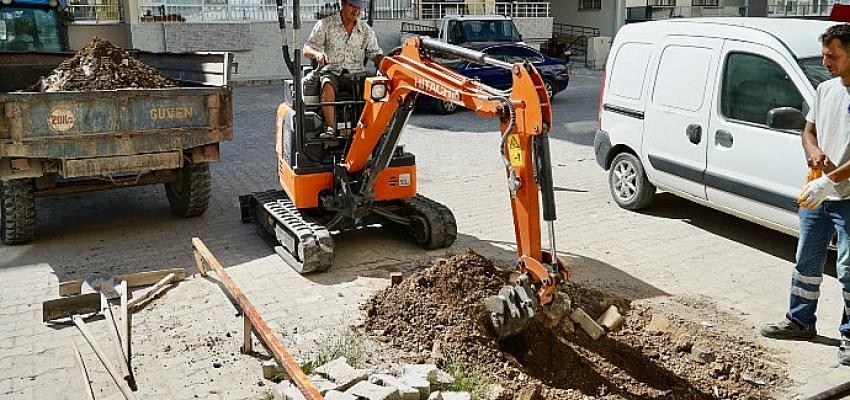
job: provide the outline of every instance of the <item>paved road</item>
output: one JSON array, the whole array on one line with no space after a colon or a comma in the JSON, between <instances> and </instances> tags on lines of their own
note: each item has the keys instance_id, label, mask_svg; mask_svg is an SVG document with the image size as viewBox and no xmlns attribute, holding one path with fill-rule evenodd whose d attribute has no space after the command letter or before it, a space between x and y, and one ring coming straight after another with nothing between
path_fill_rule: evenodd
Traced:
<instances>
[{"instance_id":1,"label":"paved road","mask_svg":"<svg viewBox=\"0 0 850 400\"><path fill-rule=\"evenodd\" d=\"M316 315L331 313L334 325L356 320L358 301L380 284L368 279L444 252L425 253L380 231L351 233L338 238L338 261L331 273L305 278L292 274L256 234L252 226L239 223L238 194L277 187L272 127L274 109L282 95L280 87L237 88L234 101L235 139L222 148L223 161L213 166L214 194L209 211L202 217L185 220L171 218L162 186L134 188L37 200L37 240L28 246L0 247L0 354L0 398L80 398L63 387L78 387L73 362L64 341L76 334L72 329L46 329L40 322L40 302L55 296L57 283L97 271L115 274L177 266L192 268L190 237L200 236L225 266L231 266L235 278L261 305L261 311L288 333L284 340L295 348L327 330L328 318L321 323ZM783 316L795 239L662 193L652 208L640 214L620 210L609 198L605 174L593 160L592 140L596 122L598 78L576 75L569 89L554 99L555 119L552 147L559 219L556 223L559 250L572 261L575 281L616 289L634 299L697 293L715 299L722 308L737 314L752 327ZM498 149L497 123L465 111L447 118L420 112L414 115L402 141L418 156L420 192L448 205L456 214L460 236L455 249L468 247L507 263L512 259L513 229ZM849 380L850 369L837 367L834 343L766 343L786 353L796 385L792 393L810 394ZM182 317L199 323L195 304L210 302L202 310L211 313L208 325L226 324L220 318L234 319L230 310L209 310L215 303L227 308L227 301L205 280L191 280L163 298L168 309L153 309L137 321L167 321L178 326ZM821 301L820 332L834 338L841 305L837 281L826 279ZM199 394L183 387L183 380L146 379L162 388L149 397L176 398ZM160 367L155 344L139 343L139 367L148 373ZM204 391L202 398L252 398L259 388L228 393L217 390ZM207 382L208 372L187 363L180 368L194 382ZM236 373L256 370L256 360L234 358ZM155 326L138 327L146 339L157 340ZM238 332L238 320L228 329ZM109 382L102 372L98 379Z\"/></svg>"}]
</instances>

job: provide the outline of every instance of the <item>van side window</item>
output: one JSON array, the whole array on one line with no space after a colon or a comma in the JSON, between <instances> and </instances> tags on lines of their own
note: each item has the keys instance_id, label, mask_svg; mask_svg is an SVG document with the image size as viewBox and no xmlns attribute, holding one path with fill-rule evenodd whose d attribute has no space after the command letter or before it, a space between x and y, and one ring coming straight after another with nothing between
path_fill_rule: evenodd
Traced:
<instances>
[{"instance_id":1,"label":"van side window","mask_svg":"<svg viewBox=\"0 0 850 400\"><path fill-rule=\"evenodd\" d=\"M649 58L652 53L652 46L645 43L625 43L620 48L609 73L609 90L611 95L637 100L641 98L643 90Z\"/></svg>"},{"instance_id":2,"label":"van side window","mask_svg":"<svg viewBox=\"0 0 850 400\"><path fill-rule=\"evenodd\" d=\"M753 123L766 126L767 111L777 107L792 107L802 111L804 100L791 79L779 65L764 57L752 54L740 53L730 53L727 58L724 71L721 101L721 112L725 118Z\"/></svg>"},{"instance_id":3,"label":"van side window","mask_svg":"<svg viewBox=\"0 0 850 400\"><path fill-rule=\"evenodd\" d=\"M708 86L708 76L713 50L709 48L674 45L666 47L662 53L657 72L656 81L653 97L653 104L693 112L697 111L702 108L706 90Z\"/></svg>"}]
</instances>

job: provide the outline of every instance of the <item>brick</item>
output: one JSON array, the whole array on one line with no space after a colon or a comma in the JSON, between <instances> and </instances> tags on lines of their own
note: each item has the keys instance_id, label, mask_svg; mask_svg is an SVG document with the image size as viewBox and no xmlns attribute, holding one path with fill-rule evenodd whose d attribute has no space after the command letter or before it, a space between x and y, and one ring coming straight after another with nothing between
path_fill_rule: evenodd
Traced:
<instances>
[{"instance_id":1,"label":"brick","mask_svg":"<svg viewBox=\"0 0 850 400\"><path fill-rule=\"evenodd\" d=\"M369 377L369 382L374 384L393 387L397 388L401 400L420 400L420 394L419 390L409 385L400 379L388 374L374 374Z\"/></svg>"},{"instance_id":2,"label":"brick","mask_svg":"<svg viewBox=\"0 0 850 400\"><path fill-rule=\"evenodd\" d=\"M616 306L612 305L596 320L597 324L598 324L604 328L609 332L615 332L619 330L625 322L625 318L621 314Z\"/></svg>"},{"instance_id":3,"label":"brick","mask_svg":"<svg viewBox=\"0 0 850 400\"><path fill-rule=\"evenodd\" d=\"M352 387L345 391L344 393L368 400L399 400L400 398L398 390L394 387L385 386L381 386L364 381L360 381Z\"/></svg>"},{"instance_id":4,"label":"brick","mask_svg":"<svg viewBox=\"0 0 850 400\"><path fill-rule=\"evenodd\" d=\"M600 337L605 334L604 329L600 326L581 308L577 308L571 315L571 319L580 325L582 328L592 339L596 340Z\"/></svg>"}]
</instances>

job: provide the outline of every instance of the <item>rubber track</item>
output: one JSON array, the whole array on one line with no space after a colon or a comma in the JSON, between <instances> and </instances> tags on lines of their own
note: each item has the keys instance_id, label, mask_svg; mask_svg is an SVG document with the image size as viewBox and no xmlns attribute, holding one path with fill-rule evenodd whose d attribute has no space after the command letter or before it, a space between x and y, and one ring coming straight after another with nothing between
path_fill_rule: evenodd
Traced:
<instances>
[{"instance_id":1,"label":"rubber track","mask_svg":"<svg viewBox=\"0 0 850 400\"><path fill-rule=\"evenodd\" d=\"M445 248L453 244L457 237L457 227L455 217L449 208L438 202L418 193L415 197L400 200L405 209L405 213L409 216L417 213L423 215L429 223L431 229L429 242L420 245L427 249Z\"/></svg>"},{"instance_id":2,"label":"rubber track","mask_svg":"<svg viewBox=\"0 0 850 400\"><path fill-rule=\"evenodd\" d=\"M2 201L2 238L4 243L8 245L20 244L28 242L34 237L35 215L35 206L33 188L33 183L31 179L18 179L0 183L0 201Z\"/></svg>"},{"instance_id":3,"label":"rubber track","mask_svg":"<svg viewBox=\"0 0 850 400\"><path fill-rule=\"evenodd\" d=\"M274 233L281 248L276 248L277 253L283 258L299 273L308 273L326 271L334 262L334 243L330 232L322 225L304 219L301 213L288 198L284 191L270 191L253 193L252 195L261 209L257 209L275 220Z\"/></svg>"}]
</instances>

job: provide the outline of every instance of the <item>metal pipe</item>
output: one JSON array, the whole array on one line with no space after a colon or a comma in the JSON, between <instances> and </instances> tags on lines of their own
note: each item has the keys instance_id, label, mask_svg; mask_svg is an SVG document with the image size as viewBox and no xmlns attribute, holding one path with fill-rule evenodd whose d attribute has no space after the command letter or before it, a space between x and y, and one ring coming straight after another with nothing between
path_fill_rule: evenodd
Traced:
<instances>
[{"instance_id":1,"label":"metal pipe","mask_svg":"<svg viewBox=\"0 0 850 400\"><path fill-rule=\"evenodd\" d=\"M449 55L453 55L466 61L486 65L494 66L505 69L513 69L513 64L505 62L489 57L485 53L465 48L426 37L420 37L420 47L425 49L434 51Z\"/></svg>"}]
</instances>

